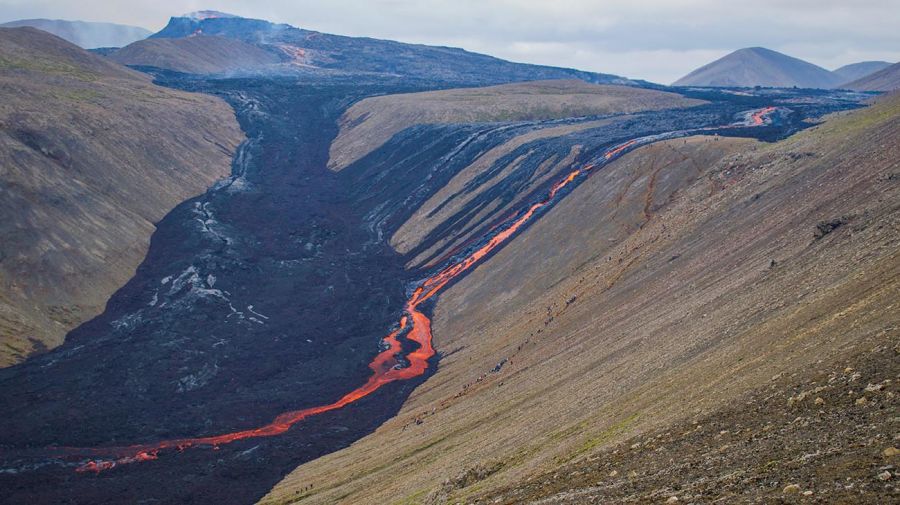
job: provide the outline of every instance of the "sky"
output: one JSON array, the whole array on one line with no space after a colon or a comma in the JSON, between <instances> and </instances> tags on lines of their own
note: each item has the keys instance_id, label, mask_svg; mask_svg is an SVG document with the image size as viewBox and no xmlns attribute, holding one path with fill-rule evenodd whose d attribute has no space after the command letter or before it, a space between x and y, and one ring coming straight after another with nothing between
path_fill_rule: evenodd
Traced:
<instances>
[{"instance_id":1,"label":"sky","mask_svg":"<svg viewBox=\"0 0 900 505\"><path fill-rule=\"evenodd\" d=\"M868 60L900 61L900 0L492 0L77 0L0 0L0 21L37 17L110 22L141 26L155 31L163 27L170 17L201 9L212 9L334 34L382 38L418 43L453 46L521 62L562 66L614 74L668 84L699 66L742 47L763 46L833 69L844 64Z\"/></svg>"}]
</instances>

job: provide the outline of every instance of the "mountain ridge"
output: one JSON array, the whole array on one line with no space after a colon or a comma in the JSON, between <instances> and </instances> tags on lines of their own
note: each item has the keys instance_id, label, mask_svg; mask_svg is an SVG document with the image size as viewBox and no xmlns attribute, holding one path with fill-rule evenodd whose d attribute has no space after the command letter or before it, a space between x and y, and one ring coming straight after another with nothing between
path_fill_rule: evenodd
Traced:
<instances>
[{"instance_id":1,"label":"mountain ridge","mask_svg":"<svg viewBox=\"0 0 900 505\"><path fill-rule=\"evenodd\" d=\"M578 79L593 83L635 85L637 81L614 75L557 67L512 62L458 48L413 44L367 37L352 37L324 33L258 19L245 18L212 12L205 14L172 17L164 28L149 36L148 40L169 38L178 39L202 35L212 35L239 40L245 43L258 46L281 56L284 61L281 65L267 68L272 72L298 72L359 74L388 77L411 77L464 85L483 85L532 80L563 79Z\"/></svg>"}]
</instances>

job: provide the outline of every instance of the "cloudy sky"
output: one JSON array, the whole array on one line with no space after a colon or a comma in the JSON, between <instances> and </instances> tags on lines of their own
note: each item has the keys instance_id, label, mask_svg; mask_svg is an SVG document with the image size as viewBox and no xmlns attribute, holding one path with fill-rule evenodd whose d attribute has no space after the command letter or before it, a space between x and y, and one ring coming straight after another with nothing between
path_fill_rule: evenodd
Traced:
<instances>
[{"instance_id":1,"label":"cloudy sky","mask_svg":"<svg viewBox=\"0 0 900 505\"><path fill-rule=\"evenodd\" d=\"M141 26L155 31L164 26L170 16L201 9L213 9L331 33L388 38L402 41L456 46L517 61L573 67L668 83L700 65L741 47L766 46L829 68L864 60L900 61L900 0L535 0L79 0L0 0L0 21L37 17L114 22Z\"/></svg>"}]
</instances>

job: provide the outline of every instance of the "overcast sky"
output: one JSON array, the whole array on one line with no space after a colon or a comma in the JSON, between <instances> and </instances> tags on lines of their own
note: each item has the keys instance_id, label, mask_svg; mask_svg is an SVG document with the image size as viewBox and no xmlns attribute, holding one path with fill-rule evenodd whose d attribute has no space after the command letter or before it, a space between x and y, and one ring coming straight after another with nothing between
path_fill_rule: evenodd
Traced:
<instances>
[{"instance_id":1,"label":"overcast sky","mask_svg":"<svg viewBox=\"0 0 900 505\"><path fill-rule=\"evenodd\" d=\"M841 65L864 60L900 61L900 0L546 0L78 0L0 0L0 21L37 17L114 22L141 26L156 31L165 25L169 17L200 9L213 9L330 33L394 39L402 41L455 46L516 61L571 67L669 83L698 66L741 47L764 46L833 69Z\"/></svg>"}]
</instances>

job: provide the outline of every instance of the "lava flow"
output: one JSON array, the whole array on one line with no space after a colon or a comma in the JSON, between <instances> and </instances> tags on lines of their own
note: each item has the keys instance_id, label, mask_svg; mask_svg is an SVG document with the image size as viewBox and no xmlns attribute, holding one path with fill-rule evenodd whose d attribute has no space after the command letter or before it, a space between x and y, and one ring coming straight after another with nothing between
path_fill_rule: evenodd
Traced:
<instances>
[{"instance_id":1,"label":"lava flow","mask_svg":"<svg viewBox=\"0 0 900 505\"><path fill-rule=\"evenodd\" d=\"M775 110L775 107L770 106L758 110L754 112L750 115L750 121L752 126L762 126L765 122L765 117Z\"/></svg>"},{"instance_id":2,"label":"lava flow","mask_svg":"<svg viewBox=\"0 0 900 505\"><path fill-rule=\"evenodd\" d=\"M81 449L73 448L65 449L69 456L80 454L98 457L77 467L77 472L98 472L126 464L157 459L160 451L171 449L181 450L198 446L216 447L243 439L275 436L285 433L294 425L312 416L339 409L373 393L384 385L395 381L410 379L424 374L435 351L432 345L431 321L418 307L433 297L443 288L511 238L514 234L535 217L540 210L551 205L562 190L581 177L632 149L661 139L682 136L712 129L703 128L649 136L627 141L608 150L593 163L586 164L572 171L551 186L543 199L512 215L492 228L492 233L484 243L420 283L407 301L396 328L383 339L386 346L369 364L372 374L365 383L332 403L279 414L271 423L257 428L206 437L176 439L131 446ZM753 126L765 124L766 117L775 108L767 107L753 112L749 118ZM398 355L402 355L401 337L416 343L418 347L405 356L405 367Z\"/></svg>"}]
</instances>

